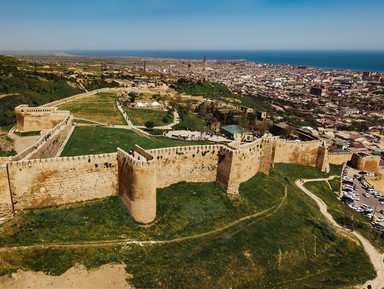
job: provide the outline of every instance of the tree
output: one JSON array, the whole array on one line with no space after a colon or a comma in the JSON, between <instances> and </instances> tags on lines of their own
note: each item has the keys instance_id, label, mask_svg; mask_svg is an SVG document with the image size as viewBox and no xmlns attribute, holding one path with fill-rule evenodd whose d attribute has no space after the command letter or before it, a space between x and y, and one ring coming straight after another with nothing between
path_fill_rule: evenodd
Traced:
<instances>
[{"instance_id":1,"label":"tree","mask_svg":"<svg viewBox=\"0 0 384 289\"><path fill-rule=\"evenodd\" d=\"M156 124L152 121L146 121L148 122L144 122L146 123L144 124L146 128L153 128L155 125Z\"/></svg>"}]
</instances>

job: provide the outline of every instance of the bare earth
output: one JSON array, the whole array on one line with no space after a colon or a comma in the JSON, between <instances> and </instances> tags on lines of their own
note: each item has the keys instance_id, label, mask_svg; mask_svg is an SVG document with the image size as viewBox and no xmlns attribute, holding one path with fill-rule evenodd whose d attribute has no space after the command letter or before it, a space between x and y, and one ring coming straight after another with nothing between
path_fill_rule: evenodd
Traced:
<instances>
[{"instance_id":1,"label":"bare earth","mask_svg":"<svg viewBox=\"0 0 384 289\"><path fill-rule=\"evenodd\" d=\"M20 137L16 136L16 138L14 138L15 142L14 141L15 151L18 153L22 152L22 151L36 143L36 141L41 137L39 136Z\"/></svg>"},{"instance_id":2,"label":"bare earth","mask_svg":"<svg viewBox=\"0 0 384 289\"><path fill-rule=\"evenodd\" d=\"M20 270L13 274L12 277L4 276L0 276L0 289L71 289L75 288L78 289L130 289L134 288L127 283L126 279L132 278L126 272L123 264L108 264L102 266L95 270L87 271L86 267L82 265L77 265L71 268L60 276L52 276L46 275L42 272L22 271Z\"/></svg>"},{"instance_id":3,"label":"bare earth","mask_svg":"<svg viewBox=\"0 0 384 289\"><path fill-rule=\"evenodd\" d=\"M375 189L381 193L384 193L384 179L377 179L374 177L366 177L366 179Z\"/></svg>"}]
</instances>

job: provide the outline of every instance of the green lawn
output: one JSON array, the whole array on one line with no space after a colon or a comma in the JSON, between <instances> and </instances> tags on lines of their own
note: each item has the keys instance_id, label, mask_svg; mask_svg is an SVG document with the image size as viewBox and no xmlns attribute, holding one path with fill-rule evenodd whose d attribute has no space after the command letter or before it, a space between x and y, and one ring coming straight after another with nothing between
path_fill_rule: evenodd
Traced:
<instances>
[{"instance_id":1,"label":"green lawn","mask_svg":"<svg viewBox=\"0 0 384 289\"><path fill-rule=\"evenodd\" d=\"M109 124L122 125L126 124L124 120L115 103L116 96L112 93L98 93L95 95L68 102L63 104L58 107L63 110L68 110L76 117L87 119L93 121Z\"/></svg>"},{"instance_id":2,"label":"green lawn","mask_svg":"<svg viewBox=\"0 0 384 289\"><path fill-rule=\"evenodd\" d=\"M155 126L162 126L167 124L173 122L173 115L171 112L169 115L167 111L159 111L157 110L145 109L129 108L125 107L126 112L133 124L137 125L144 126L146 121L153 121L155 124ZM167 118L166 122L163 121L164 118Z\"/></svg>"},{"instance_id":3,"label":"green lawn","mask_svg":"<svg viewBox=\"0 0 384 289\"><path fill-rule=\"evenodd\" d=\"M314 201L302 192L293 182L298 178L313 178L326 176L315 168L292 165L276 164L269 176L260 173L240 186L240 195L236 198L229 198L221 188L214 183L178 184L157 191L158 211L157 221L151 227L140 227L127 217L128 213L116 196L89 204L26 211L19 213L16 219L0 227L1 244L36 242L40 243L67 240L123 238L138 239L172 239L178 236L186 236L213 230L241 217L275 206L281 202L285 185L289 194L281 208L273 213L246 220L224 230L197 238L166 244L157 244L140 246L131 244L102 247L84 247L1 251L0 256L3 261L0 269L3 274L21 268L60 274L75 264L80 263L92 268L110 262L125 262L128 273L133 276L130 282L137 288L330 288L348 288L374 277L374 271L362 247L336 233L320 213Z\"/></svg>"},{"instance_id":4,"label":"green lawn","mask_svg":"<svg viewBox=\"0 0 384 289\"><path fill-rule=\"evenodd\" d=\"M116 148L119 147L124 150L128 151L136 144L146 149L177 146L195 145L202 144L207 144L207 142L197 141L181 141L163 137L148 137L140 135L130 130L105 127L98 126L94 127L85 126L87 127L76 127L73 133L63 151L61 156L71 156L89 154L111 153L117 151Z\"/></svg>"}]
</instances>

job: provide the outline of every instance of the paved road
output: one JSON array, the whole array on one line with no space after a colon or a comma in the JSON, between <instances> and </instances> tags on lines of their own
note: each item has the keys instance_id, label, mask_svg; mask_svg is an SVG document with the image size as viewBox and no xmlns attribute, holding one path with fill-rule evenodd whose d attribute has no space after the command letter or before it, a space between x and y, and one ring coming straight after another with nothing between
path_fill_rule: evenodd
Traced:
<instances>
[{"instance_id":1,"label":"paved road","mask_svg":"<svg viewBox=\"0 0 384 289\"><path fill-rule=\"evenodd\" d=\"M379 252L376 248L374 248L370 242L355 231L352 232L342 227L335 221L330 213L328 213L327 206L322 200L303 186L304 183L309 182L324 181L329 180L334 178L336 176L331 176L333 177L318 179L310 179L298 180L294 183L305 193L313 199L318 205L322 214L326 217L327 220L340 231L356 237L360 241L368 255L375 269L377 275L375 279L367 281L362 288L366 288L368 285L372 285L372 289L382 289L384 285L384 255Z\"/></svg>"}]
</instances>

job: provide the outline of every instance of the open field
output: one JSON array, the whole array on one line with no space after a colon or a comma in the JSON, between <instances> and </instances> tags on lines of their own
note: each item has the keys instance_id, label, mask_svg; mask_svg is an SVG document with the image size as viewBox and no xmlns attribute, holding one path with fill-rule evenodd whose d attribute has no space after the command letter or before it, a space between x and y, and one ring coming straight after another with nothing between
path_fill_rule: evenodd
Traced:
<instances>
[{"instance_id":1,"label":"open field","mask_svg":"<svg viewBox=\"0 0 384 289\"><path fill-rule=\"evenodd\" d=\"M1 264L0 269L3 274L21 268L25 270L41 270L58 276L77 263L92 268L111 262L124 262L128 273L132 274L131 284L136 288L317 288L350 288L354 285L363 283L374 276L373 269L362 248L352 241L339 236L321 215L315 203L293 184L296 178L313 178L327 176L315 168L292 165L276 164L269 176L260 173L240 186L240 196L230 199L215 183L198 183L194 184L180 183L158 191L158 220L151 226L141 227L128 218L128 213L117 197L95 202L28 211L19 214L18 219L0 226L0 235L3 241L7 238L11 240L21 233L18 244L27 242L45 245L8 250L4 245L0 252ZM95 240L99 238L103 240L110 239L109 244L101 241L87 244L79 242L85 238ZM156 240L151 244L135 244L132 239ZM69 240L77 237L77 241L65 241L66 247L61 246L65 237ZM30 229L32 219L37 224ZM243 218L250 215L255 217Z\"/></svg>"},{"instance_id":2,"label":"open field","mask_svg":"<svg viewBox=\"0 0 384 289\"><path fill-rule=\"evenodd\" d=\"M117 108L115 102L116 96L112 93L98 93L92 96L73 101L60 105L59 108L63 110L69 110L71 114L77 117L108 124L120 125L124 125L125 122L121 114Z\"/></svg>"},{"instance_id":3,"label":"open field","mask_svg":"<svg viewBox=\"0 0 384 289\"><path fill-rule=\"evenodd\" d=\"M182 146L203 144L207 144L207 142L197 141L181 141L163 137L148 137L140 135L130 130L104 127L99 126L93 127L86 126L88 127L76 127L61 155L62 156L69 156L89 154L109 153L116 152L116 148L119 147L124 150L129 151L136 144L146 149L150 149L163 147Z\"/></svg>"},{"instance_id":4,"label":"open field","mask_svg":"<svg viewBox=\"0 0 384 289\"><path fill-rule=\"evenodd\" d=\"M153 121L156 127L157 126L162 126L167 124L173 122L173 115L174 114L170 113L168 119L167 117L168 113L167 111L161 111L157 110L145 109L130 108L124 107L124 108L133 124L141 126L144 126L146 121ZM167 122L163 122L163 118L167 118L167 119Z\"/></svg>"}]
</instances>

